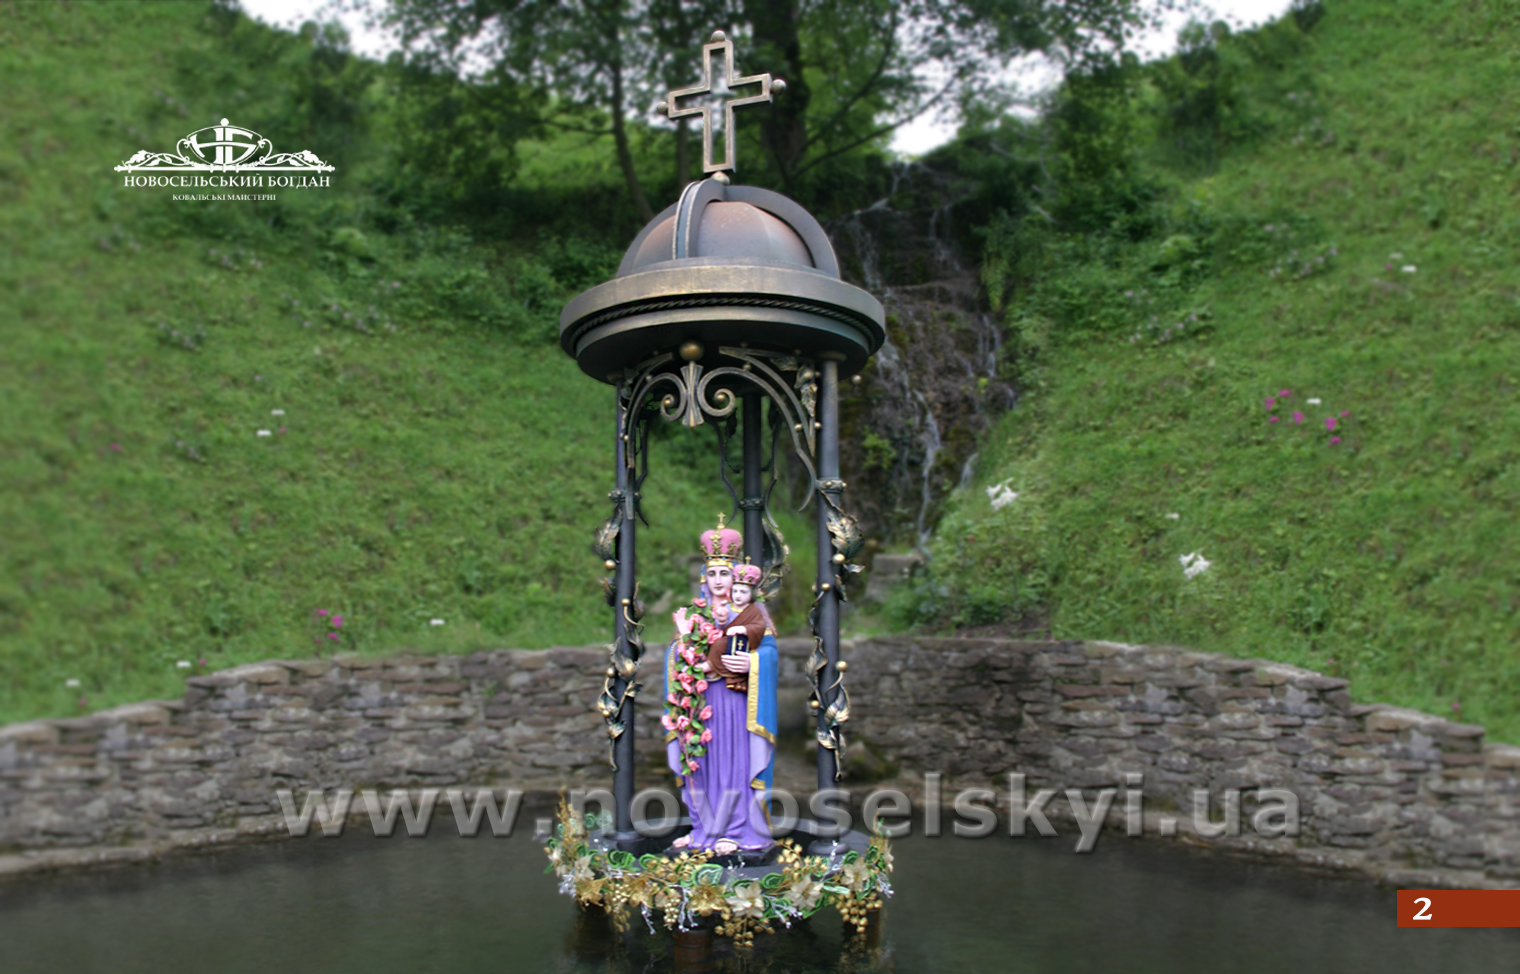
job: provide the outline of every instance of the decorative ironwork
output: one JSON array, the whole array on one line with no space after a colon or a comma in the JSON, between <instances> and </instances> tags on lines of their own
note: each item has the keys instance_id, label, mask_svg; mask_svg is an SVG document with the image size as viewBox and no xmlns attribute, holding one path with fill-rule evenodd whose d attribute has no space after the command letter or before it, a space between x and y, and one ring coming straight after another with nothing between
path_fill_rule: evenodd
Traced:
<instances>
[{"instance_id":1,"label":"decorative ironwork","mask_svg":"<svg viewBox=\"0 0 1520 974\"><path fill-rule=\"evenodd\" d=\"M644 648L641 635L643 610L635 581L630 599L620 600L618 580L625 567L621 561L622 534L635 518L643 519L640 491L647 472L648 423L627 410L620 397L619 429L622 437L625 468L619 472L619 486L607 494L614 507L611 514L595 534L592 549L610 571L602 580L606 603L620 614L622 623L612 643L608 644L609 663L596 706L603 718L609 745L609 763L615 772L618 767L616 752L618 741L629 730L622 718L623 703L635 698L642 685L634 680Z\"/></svg>"},{"instance_id":2,"label":"decorative ironwork","mask_svg":"<svg viewBox=\"0 0 1520 974\"><path fill-rule=\"evenodd\" d=\"M814 457L817 442L815 413L816 373L809 361L766 351L723 346L718 350L723 356L743 362L743 367L728 366L706 369L697 361L687 362L675 372L663 368L673 359L668 353L642 363L624 379L630 415L639 416L657 391L667 389L657 402L661 418L693 428L706 422L706 418L723 419L732 415L740 398L726 385L718 384L720 379L755 387L766 395L787 420L795 449L809 476L808 498L801 509L806 509L816 484ZM787 382L782 373L790 371L797 373L794 382Z\"/></svg>"},{"instance_id":3,"label":"decorative ironwork","mask_svg":"<svg viewBox=\"0 0 1520 974\"><path fill-rule=\"evenodd\" d=\"M842 668L830 664L819 607L826 597L847 602L849 577L862 569L852 562L865 541L856 520L843 510L839 499L847 484L839 477L817 477L820 387L821 374L813 361L800 356L741 347L720 346L720 357L741 364L706 367L697 359L672 368L677 359L671 354L656 355L626 372L618 394L625 419L624 460L629 472L629 489L611 492L615 510L597 534L596 554L612 563L624 522L641 515L638 493L648 470L648 422L657 411L663 420L693 428L712 420L718 440L720 475L733 500L735 510L762 510L766 570L759 587L762 597L775 596L788 569L789 549L770 510L769 500L777 482L776 449L784 429L790 436L796 453L809 475L809 489L802 510L817 496L829 542L829 572L821 577L808 618L816 642L807 664L812 707L823 716L815 733L820 746L834 752L834 779L842 777L839 758L845 747L843 726L850 718L851 706ZM736 430L739 389L757 390L770 400L771 449L766 467L771 475L761 497L741 496L729 476L728 445ZM621 612L623 638L609 646L609 672L598 706L613 744L625 731L620 717L623 700L635 695L640 687L633 680L643 648L637 598L619 606L612 578L605 581L609 604Z\"/></svg>"},{"instance_id":4,"label":"decorative ironwork","mask_svg":"<svg viewBox=\"0 0 1520 974\"><path fill-rule=\"evenodd\" d=\"M733 45L722 30L715 31L702 49L702 82L696 86L670 91L666 100L655 109L672 120L700 115L702 122L703 173L734 171L736 159L734 109L745 105L771 102L773 90L777 95L785 90L785 83L767 73L751 76L739 76L735 66ZM751 85L760 85L759 94L727 99L722 103L725 152L723 160L715 161L713 157L713 106L709 104L681 107L678 99L705 94L720 94ZM723 52L723 77L717 80L720 88L714 89L713 54Z\"/></svg>"},{"instance_id":5,"label":"decorative ironwork","mask_svg":"<svg viewBox=\"0 0 1520 974\"><path fill-rule=\"evenodd\" d=\"M809 613L809 624L814 636L815 644L806 666L810 681L809 704L811 711L822 709L824 719L822 725L816 728L816 739L820 746L834 752L834 780L838 781L842 776L841 756L846 748L842 725L850 719L850 705L848 693L843 684L843 669L833 668L832 683L828 682L831 676L829 662L820 623L820 603L830 593L818 588Z\"/></svg>"}]
</instances>

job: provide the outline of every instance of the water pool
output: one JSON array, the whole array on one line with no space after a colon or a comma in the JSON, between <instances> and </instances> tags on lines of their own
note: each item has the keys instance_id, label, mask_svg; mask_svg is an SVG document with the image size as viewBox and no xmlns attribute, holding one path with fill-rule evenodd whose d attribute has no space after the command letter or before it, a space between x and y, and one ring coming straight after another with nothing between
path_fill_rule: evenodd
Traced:
<instances>
[{"instance_id":1,"label":"water pool","mask_svg":"<svg viewBox=\"0 0 1520 974\"><path fill-rule=\"evenodd\" d=\"M585 919L545 872L543 851L525 831L509 839L461 839L449 829L425 839L378 839L359 829L342 837L291 840L105 873L44 878L0 885L0 970L7 974L237 972L606 972L671 970L668 936L609 937L604 920ZM895 843L894 888L877 951L846 952L837 916L828 914L761 943L749 957L719 957L717 969L774 972L889 970L899 973L996 971L1247 972L1507 972L1520 970L1520 930L1399 930L1394 925L1394 892L1352 880L1312 877L1276 867L1209 857L1109 834L1091 855L1074 855L1071 840L909 838Z\"/></svg>"}]
</instances>

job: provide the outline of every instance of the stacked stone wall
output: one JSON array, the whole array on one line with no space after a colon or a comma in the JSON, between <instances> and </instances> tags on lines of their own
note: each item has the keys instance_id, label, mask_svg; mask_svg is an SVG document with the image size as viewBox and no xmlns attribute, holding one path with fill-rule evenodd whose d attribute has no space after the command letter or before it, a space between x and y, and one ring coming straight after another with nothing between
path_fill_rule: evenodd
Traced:
<instances>
[{"instance_id":1,"label":"stacked stone wall","mask_svg":"<svg viewBox=\"0 0 1520 974\"><path fill-rule=\"evenodd\" d=\"M1235 659L1181 649L1096 642L1021 642L961 639L880 639L854 646L849 672L858 704L852 727L862 740L903 767L944 771L946 794L966 785L997 788L1008 771L1022 772L1033 788L1080 789L1088 796L1103 788L1124 789L1125 774L1142 774L1150 835L1162 813L1190 823L1195 790L1208 789L1216 809L1228 790L1240 792L1243 818L1249 820L1261 789L1288 789L1300 799L1300 836L1265 841L1247 830L1212 842L1241 851L1291 857L1308 864L1364 869L1393 880L1468 885L1511 885L1520 879L1520 747L1484 743L1484 728L1389 705L1352 703L1347 681L1275 662Z\"/></svg>"},{"instance_id":2,"label":"stacked stone wall","mask_svg":"<svg viewBox=\"0 0 1520 974\"><path fill-rule=\"evenodd\" d=\"M962 787L1003 788L1011 771L1026 774L1029 788L1123 789L1125 774L1142 774L1150 823L1172 810L1185 821L1196 789L1240 792L1247 820L1262 788L1290 789L1300 800L1302 830L1299 836L1265 840L1247 833L1213 840L1220 848L1370 872L1394 881L1457 886L1509 886L1520 882L1520 748L1485 743L1483 729L1392 706L1353 704L1345 681L1277 663L1232 659L1182 649L1084 642L895 638L845 643L852 707L850 768L882 767L892 780L844 782L860 792L890 784L921 796L923 772L942 772L946 800ZM530 792L607 786L610 776L601 719L594 709L607 657L598 647L447 656L266 662L188 679L183 699L135 704L72 719L34 721L0 728L0 875L149 858L171 851L285 834L277 790L507 786ZM803 667L811 641L782 639L783 748L792 768L802 768L806 712ZM641 785L664 784L656 694L646 691L638 725ZM780 784L803 787L808 775L781 776ZM656 684L658 661L649 660L642 678Z\"/></svg>"}]
</instances>

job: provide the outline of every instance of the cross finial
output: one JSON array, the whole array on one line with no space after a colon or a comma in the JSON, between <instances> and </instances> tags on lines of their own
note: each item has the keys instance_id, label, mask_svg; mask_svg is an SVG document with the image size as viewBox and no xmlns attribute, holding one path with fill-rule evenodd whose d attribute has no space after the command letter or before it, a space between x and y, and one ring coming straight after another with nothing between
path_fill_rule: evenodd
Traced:
<instances>
[{"instance_id":1,"label":"cross finial","mask_svg":"<svg viewBox=\"0 0 1520 974\"><path fill-rule=\"evenodd\" d=\"M656 108L672 119L700 115L702 120L703 173L735 171L735 136L733 110L738 106L772 101L773 92L780 95L785 89L785 81L773 79L769 73L743 77L738 76L734 63L733 45L722 30L714 31L702 50L702 81L698 86L670 91L665 102ZM725 100L722 104L725 151L722 161L713 160L713 105L697 105L681 108L677 99L713 92L713 55L722 51L724 72L721 82L729 90L755 84L761 86L758 94Z\"/></svg>"}]
</instances>

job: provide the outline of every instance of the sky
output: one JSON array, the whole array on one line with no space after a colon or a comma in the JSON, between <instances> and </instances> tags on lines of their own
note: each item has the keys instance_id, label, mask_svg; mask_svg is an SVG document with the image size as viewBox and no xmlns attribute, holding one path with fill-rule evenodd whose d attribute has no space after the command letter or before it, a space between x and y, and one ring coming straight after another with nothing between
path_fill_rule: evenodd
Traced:
<instances>
[{"instance_id":1,"label":"sky","mask_svg":"<svg viewBox=\"0 0 1520 974\"><path fill-rule=\"evenodd\" d=\"M380 60L398 47L397 42L383 30L368 26L365 16L340 0L241 0L242 7L252 16L273 26L294 29L304 21L314 19L338 19L349 32L352 49L360 55ZM905 124L895 132L891 146L893 150L908 156L919 155L950 140L955 134L956 124L953 119L928 114ZM1205 0L1203 6L1214 14L1209 19L1223 19L1236 29L1255 26L1285 14L1292 0ZM1059 75L1043 58L1031 57L1015 64L1008 73L1027 91L1033 92L1053 84ZM1140 39L1136 46L1142 57L1164 56L1175 47L1177 33L1188 19L1189 14L1177 14L1157 32Z\"/></svg>"}]
</instances>

